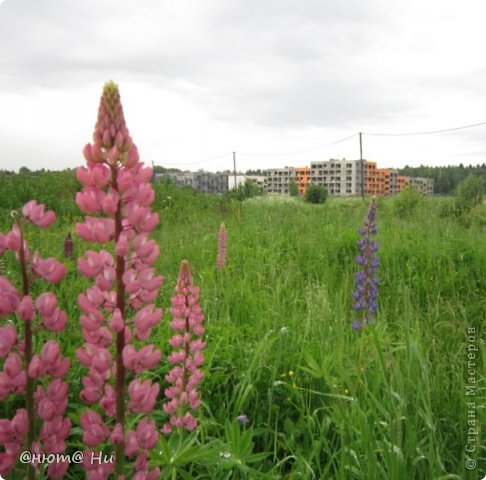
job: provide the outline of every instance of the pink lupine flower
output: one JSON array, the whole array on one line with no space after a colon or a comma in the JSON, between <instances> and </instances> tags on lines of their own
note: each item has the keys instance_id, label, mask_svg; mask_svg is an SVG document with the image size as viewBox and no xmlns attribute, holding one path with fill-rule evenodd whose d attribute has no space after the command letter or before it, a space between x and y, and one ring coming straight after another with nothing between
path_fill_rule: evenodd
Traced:
<instances>
[{"instance_id":1,"label":"pink lupine flower","mask_svg":"<svg viewBox=\"0 0 486 480\"><path fill-rule=\"evenodd\" d=\"M31 360L29 364L28 373L29 377L34 378L38 378L43 375L44 375L46 371L43 365L39 356L40 355L34 355Z\"/></svg>"},{"instance_id":2,"label":"pink lupine flower","mask_svg":"<svg viewBox=\"0 0 486 480\"><path fill-rule=\"evenodd\" d=\"M156 261L159 251L158 245L147 236L158 224L159 216L150 209L155 195L150 184L152 170L143 166L139 159L139 154L126 126L117 86L112 81L105 85L100 104L92 143L82 150L88 166L77 170L77 177L84 187L77 196L77 204L85 213L98 215L85 217L85 221L76 225L76 232L83 240L105 244L112 253L88 251L78 262L78 271L95 283L77 298L82 312L81 321L85 346L77 352L78 360L90 370L83 378L82 400L89 404L98 403L107 417L114 417L116 426L109 439L115 444L115 476L121 479L124 474L124 455L131 456L131 434L124 435L127 413L152 413L160 386L135 377L127 387L127 374L139 374L160 362L160 352L149 345L135 348L131 343L132 339L146 340L163 315L153 304L163 280L150 266ZM106 478L106 471L85 466L89 478ZM150 475L145 465L137 464L136 468ZM139 444L134 444L134 451L141 455ZM93 427L86 425L90 434ZM125 402L129 407L125 413Z\"/></svg>"},{"instance_id":3,"label":"pink lupine flower","mask_svg":"<svg viewBox=\"0 0 486 480\"><path fill-rule=\"evenodd\" d=\"M134 468L137 472L132 478L145 479L158 479L160 475L160 470L157 468L149 471L148 466L148 451L153 448L154 448L158 441L159 435L154 421L144 418L137 425L136 431L130 430L127 434L125 446L125 454L129 457L137 457L135 463L133 464Z\"/></svg>"},{"instance_id":4,"label":"pink lupine flower","mask_svg":"<svg viewBox=\"0 0 486 480\"><path fill-rule=\"evenodd\" d=\"M152 412L155 404L156 398L159 392L160 387L159 384L152 384L151 380L142 381L138 379L134 379L130 384L128 388L129 396L129 408L134 413L148 413Z\"/></svg>"},{"instance_id":5,"label":"pink lupine flower","mask_svg":"<svg viewBox=\"0 0 486 480\"><path fill-rule=\"evenodd\" d=\"M35 316L35 310L34 305L32 299L29 295L25 295L22 299L17 308L17 313L21 319L25 321L27 320L32 321Z\"/></svg>"},{"instance_id":6,"label":"pink lupine flower","mask_svg":"<svg viewBox=\"0 0 486 480\"><path fill-rule=\"evenodd\" d=\"M61 309L56 308L53 313L53 314L49 316L45 315L42 316L42 322L45 327L49 330L54 332L58 332L62 331L65 327L67 323L67 316L65 312L60 310Z\"/></svg>"},{"instance_id":7,"label":"pink lupine flower","mask_svg":"<svg viewBox=\"0 0 486 480\"><path fill-rule=\"evenodd\" d=\"M43 347L41 351L40 359L43 367L47 373L56 378L60 378L64 376L69 368L70 362L68 358L62 358L59 345L55 340L49 340Z\"/></svg>"},{"instance_id":8,"label":"pink lupine flower","mask_svg":"<svg viewBox=\"0 0 486 480\"><path fill-rule=\"evenodd\" d=\"M6 244L8 248L9 249L17 252L21 249L22 245L21 237L20 232L19 226L17 224L12 227L11 231L7 234L6 239Z\"/></svg>"},{"instance_id":9,"label":"pink lupine flower","mask_svg":"<svg viewBox=\"0 0 486 480\"><path fill-rule=\"evenodd\" d=\"M148 464L148 455L147 451L143 451L137 456L136 460L133 465L135 470L137 470L140 472L137 472L136 476L140 473L144 472L147 468Z\"/></svg>"},{"instance_id":10,"label":"pink lupine flower","mask_svg":"<svg viewBox=\"0 0 486 480\"><path fill-rule=\"evenodd\" d=\"M63 478L67 471L69 467L69 463L67 460L62 462L58 462L56 461L50 464L49 465L47 469L47 474L52 478Z\"/></svg>"},{"instance_id":11,"label":"pink lupine flower","mask_svg":"<svg viewBox=\"0 0 486 480\"><path fill-rule=\"evenodd\" d=\"M86 223L76 223L76 232L79 237L86 241L95 242L103 244L113 239L115 232L115 225L113 220L109 219L94 217L86 217Z\"/></svg>"},{"instance_id":12,"label":"pink lupine flower","mask_svg":"<svg viewBox=\"0 0 486 480\"><path fill-rule=\"evenodd\" d=\"M5 278L0 276L0 317L9 315L15 311L20 302L20 296L16 289Z\"/></svg>"},{"instance_id":13,"label":"pink lupine flower","mask_svg":"<svg viewBox=\"0 0 486 480\"><path fill-rule=\"evenodd\" d=\"M65 265L60 263L55 258L42 259L38 253L39 252L35 252L32 262L32 270L46 281L50 283L58 283L66 276L67 270Z\"/></svg>"},{"instance_id":14,"label":"pink lupine flower","mask_svg":"<svg viewBox=\"0 0 486 480\"><path fill-rule=\"evenodd\" d=\"M135 326L135 334L139 340L146 340L150 335L152 328L156 326L160 320L162 316L162 309L153 309L154 305L148 305L138 311L133 319L133 322Z\"/></svg>"},{"instance_id":15,"label":"pink lupine flower","mask_svg":"<svg viewBox=\"0 0 486 480\"><path fill-rule=\"evenodd\" d=\"M76 170L76 175L79 182L88 187L104 188L110 181L111 177L110 170L105 165L101 164L88 164L88 168L80 167Z\"/></svg>"},{"instance_id":16,"label":"pink lupine flower","mask_svg":"<svg viewBox=\"0 0 486 480\"><path fill-rule=\"evenodd\" d=\"M25 337L20 339L14 326L8 325L0 329L0 357L5 358L0 376L0 400L4 400L11 394L25 395L26 409L19 409L9 424L7 420L0 420L0 442L5 450L0 456L0 475L8 477L23 448L33 452L62 453L66 448L65 439L69 434L71 422L63 417L67 404L67 395L68 385L61 380L69 368L69 360L62 357L59 345L53 339L46 342L39 353L34 353L34 334L41 325L52 331L61 331L66 324L67 314L58 308L55 295L49 292L42 293L34 300L30 292L30 284L40 278L49 283L58 283L66 274L66 267L53 258L43 259L37 251L31 259L23 229L29 223L41 228L49 227L55 220L54 212L46 212L44 206L33 200L25 204L21 212L12 212L15 223L8 235L0 235L0 254L9 250L14 252L20 267L22 283L21 295L4 277L0 276L0 315L16 313L17 317L23 324ZM67 470L67 464L52 464L47 470L48 478L62 478ZM36 380L47 374L53 379L48 383L41 379L47 391L39 384L35 392ZM28 464L26 478L33 478L34 466ZM54 425L51 429L49 435L45 433L50 424ZM39 429L36 425L39 420L44 421ZM10 431L8 437L5 428L8 424Z\"/></svg>"},{"instance_id":17,"label":"pink lupine flower","mask_svg":"<svg viewBox=\"0 0 486 480\"><path fill-rule=\"evenodd\" d=\"M4 371L10 378L14 379L18 375L19 375L22 370L22 361L20 355L17 353L10 353L5 361L4 366Z\"/></svg>"},{"instance_id":18,"label":"pink lupine flower","mask_svg":"<svg viewBox=\"0 0 486 480\"><path fill-rule=\"evenodd\" d=\"M51 211L44 212L45 206L41 204L37 204L36 200L32 200L26 204L25 204L22 210L25 218L33 223L37 226L41 228L47 228L55 222L55 213Z\"/></svg>"},{"instance_id":19,"label":"pink lupine flower","mask_svg":"<svg viewBox=\"0 0 486 480\"><path fill-rule=\"evenodd\" d=\"M102 326L104 321L104 317L101 312L93 311L86 315L81 315L80 320L81 325L84 330L92 332L93 331L98 331Z\"/></svg>"},{"instance_id":20,"label":"pink lupine flower","mask_svg":"<svg viewBox=\"0 0 486 480\"><path fill-rule=\"evenodd\" d=\"M95 187L86 187L83 191L76 193L76 203L81 210L85 213L97 213L101 212L103 208L102 204L105 198L104 193Z\"/></svg>"},{"instance_id":21,"label":"pink lupine flower","mask_svg":"<svg viewBox=\"0 0 486 480\"><path fill-rule=\"evenodd\" d=\"M157 349L154 350L154 345L148 345L143 347L138 353L132 345L127 345L123 351L123 360L125 367L137 373L141 373L147 369L153 368L159 364L161 357L161 352Z\"/></svg>"},{"instance_id":22,"label":"pink lupine flower","mask_svg":"<svg viewBox=\"0 0 486 480\"><path fill-rule=\"evenodd\" d=\"M54 313L57 306L57 300L54 294L50 292L46 292L38 296L35 302L35 306L38 312L43 316L52 316Z\"/></svg>"},{"instance_id":23,"label":"pink lupine flower","mask_svg":"<svg viewBox=\"0 0 486 480\"><path fill-rule=\"evenodd\" d=\"M137 255L138 259L148 265L153 264L158 257L159 253L159 248L157 244L154 240L149 240L147 234L142 234L136 237L133 242L134 250L135 254Z\"/></svg>"},{"instance_id":24,"label":"pink lupine flower","mask_svg":"<svg viewBox=\"0 0 486 480\"><path fill-rule=\"evenodd\" d=\"M101 398L103 393L103 387L106 380L100 375L89 374L91 376L83 376L82 382L84 387L80 394L82 401L89 405L93 404Z\"/></svg>"},{"instance_id":25,"label":"pink lupine flower","mask_svg":"<svg viewBox=\"0 0 486 480\"><path fill-rule=\"evenodd\" d=\"M12 455L8 453L4 452L6 453L0 453L0 476L7 477L7 474L8 475L15 465L17 461L17 455Z\"/></svg>"},{"instance_id":26,"label":"pink lupine flower","mask_svg":"<svg viewBox=\"0 0 486 480\"><path fill-rule=\"evenodd\" d=\"M125 329L125 324L123 318L119 309L117 309L119 308L115 309L112 316L109 321L110 328L115 332L118 333Z\"/></svg>"},{"instance_id":27,"label":"pink lupine flower","mask_svg":"<svg viewBox=\"0 0 486 480\"><path fill-rule=\"evenodd\" d=\"M217 269L222 270L226 266L227 262L227 249L228 237L224 222L223 224L222 222L218 234L218 242L217 265Z\"/></svg>"},{"instance_id":28,"label":"pink lupine flower","mask_svg":"<svg viewBox=\"0 0 486 480\"><path fill-rule=\"evenodd\" d=\"M114 464L107 462L103 462L93 461L94 455L98 455L99 453L88 450L83 457L83 462L82 464L87 473L86 478L89 480L107 480L114 471ZM118 476L117 480L123 480L123 476Z\"/></svg>"},{"instance_id":29,"label":"pink lupine flower","mask_svg":"<svg viewBox=\"0 0 486 480\"><path fill-rule=\"evenodd\" d=\"M5 358L17 342L17 332L12 324L9 324L4 327L0 327L0 358Z\"/></svg>"},{"instance_id":30,"label":"pink lupine flower","mask_svg":"<svg viewBox=\"0 0 486 480\"><path fill-rule=\"evenodd\" d=\"M7 357L4 363L2 372L0 372L0 399L4 399L11 393L24 394L26 387L26 374L23 369L22 360L19 354L14 352L10 352Z\"/></svg>"},{"instance_id":31,"label":"pink lupine flower","mask_svg":"<svg viewBox=\"0 0 486 480\"><path fill-rule=\"evenodd\" d=\"M84 431L83 442L89 447L93 447L106 440L110 436L110 431L107 425L103 421L100 415L96 412L92 410L90 410L80 415L80 423Z\"/></svg>"},{"instance_id":32,"label":"pink lupine flower","mask_svg":"<svg viewBox=\"0 0 486 480\"><path fill-rule=\"evenodd\" d=\"M78 258L78 271L83 275L89 278L93 278L100 274L106 267L114 268L114 260L110 253L104 250L98 252L92 251L87 251L85 254L86 258Z\"/></svg>"},{"instance_id":33,"label":"pink lupine flower","mask_svg":"<svg viewBox=\"0 0 486 480\"><path fill-rule=\"evenodd\" d=\"M127 434L126 440L125 443L125 453L128 457L132 457L136 455L137 455L140 450L137 439L136 435L136 431L130 430Z\"/></svg>"},{"instance_id":34,"label":"pink lupine flower","mask_svg":"<svg viewBox=\"0 0 486 480\"><path fill-rule=\"evenodd\" d=\"M11 428L14 434L15 440L19 442L19 443L23 442L25 435L28 430L28 423L27 410L22 408L17 410L16 414L10 423Z\"/></svg>"},{"instance_id":35,"label":"pink lupine flower","mask_svg":"<svg viewBox=\"0 0 486 480\"><path fill-rule=\"evenodd\" d=\"M138 443L142 449L150 449L154 448L157 442L159 437L155 423L153 420L148 420L147 418L143 418L139 423L136 430L137 439Z\"/></svg>"},{"instance_id":36,"label":"pink lupine flower","mask_svg":"<svg viewBox=\"0 0 486 480\"><path fill-rule=\"evenodd\" d=\"M203 373L199 369L204 359L201 351L206 346L200 337L204 334L203 324L204 318L199 305L199 288L194 286L188 261L182 261L176 289L176 294L172 299L172 305L171 312L173 316L171 327L177 332L168 342L175 350L167 359L174 366L166 376L166 380L173 385L165 389L165 394L169 401L164 404L163 409L170 416L169 420L162 429L163 433L167 434L174 428L185 428L190 431L194 430L197 426L197 421L189 410L199 408L199 395L196 389L203 377Z\"/></svg>"},{"instance_id":37,"label":"pink lupine flower","mask_svg":"<svg viewBox=\"0 0 486 480\"><path fill-rule=\"evenodd\" d=\"M114 417L116 409L116 392L114 388L109 384L105 384L104 389L104 394L100 400L99 403L106 415L110 417Z\"/></svg>"},{"instance_id":38,"label":"pink lupine flower","mask_svg":"<svg viewBox=\"0 0 486 480\"><path fill-rule=\"evenodd\" d=\"M120 423L117 423L114 428L110 436L110 440L116 445L117 444L121 444L123 440L123 431L122 427Z\"/></svg>"}]
</instances>

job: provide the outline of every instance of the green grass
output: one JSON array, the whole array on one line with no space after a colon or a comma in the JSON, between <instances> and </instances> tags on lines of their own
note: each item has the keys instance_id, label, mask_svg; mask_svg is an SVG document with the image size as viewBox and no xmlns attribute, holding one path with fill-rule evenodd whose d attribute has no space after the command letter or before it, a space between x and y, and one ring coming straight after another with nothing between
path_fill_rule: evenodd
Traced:
<instances>
[{"instance_id":1,"label":"green grass","mask_svg":"<svg viewBox=\"0 0 486 480\"><path fill-rule=\"evenodd\" d=\"M349 480L476 479L486 475L484 442L479 439L473 457L479 465L473 472L465 469L468 411L466 394L468 328L476 328L476 344L482 353L476 356L476 425L484 423L485 387L484 377L486 290L486 247L483 205L476 209L471 220L443 214L447 199L425 198L407 209L402 199L380 198L377 215L380 266L379 309L374 323L359 333L351 329L357 231L368 206L359 199L330 198L325 205L308 205L298 199L261 197L241 203L166 186L156 186L160 225L153 235L162 250L156 268L166 278L156 303L165 310L163 321L152 337L166 359L170 298L174 291L180 260L189 260L196 282L201 288L201 300L207 323L206 376L201 387L202 404L198 434L168 441L154 460L163 466L164 478L268 478ZM77 275L74 262L69 262L69 278L56 288L60 302L70 315L70 329L60 337L65 353L73 355L81 340L76 296L87 283ZM62 256L62 240L78 214L75 206L64 204L57 225L47 233L32 230L27 237L44 255ZM229 263L223 271L216 272L217 231L224 220L229 236ZM83 408L78 396L83 369L75 362L70 374L70 412L74 419ZM152 374L165 385L166 362ZM240 414L248 415L249 425L240 428L234 420ZM7 402L0 405L1 416L10 414L15 404ZM16 274L14 259L5 257L5 269ZM87 246L75 238L75 253L80 256ZM3 214L0 231L5 231L9 219ZM73 432L73 445L82 440L79 431ZM50 198L48 206L56 210L56 199ZM164 415L160 409L154 416L162 421ZM14 205L0 203L5 211Z\"/></svg>"}]
</instances>

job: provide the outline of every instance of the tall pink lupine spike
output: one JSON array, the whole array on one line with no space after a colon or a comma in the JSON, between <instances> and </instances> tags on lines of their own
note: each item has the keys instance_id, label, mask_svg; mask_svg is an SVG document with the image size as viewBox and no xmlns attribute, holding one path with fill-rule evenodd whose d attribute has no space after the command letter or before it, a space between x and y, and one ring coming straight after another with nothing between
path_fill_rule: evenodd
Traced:
<instances>
[{"instance_id":1,"label":"tall pink lupine spike","mask_svg":"<svg viewBox=\"0 0 486 480\"><path fill-rule=\"evenodd\" d=\"M162 311L154 303L163 280L150 266L156 261L159 251L157 244L147 236L157 225L160 217L150 209L155 195L150 184L152 170L143 166L139 159L138 151L127 129L117 85L110 81L104 87L92 142L82 150L88 166L77 169L77 177L84 187L77 195L76 202L82 211L87 214L84 222L76 224L76 232L83 240L103 244L105 250L87 251L84 257L78 259L78 271L95 283L77 298L82 312L81 322L85 344L77 353L78 361L89 369L82 380L81 400L89 405L98 404L104 413L95 423L84 420L83 425L88 447L96 447L100 441L111 441L115 446L115 478L123 479L125 456L136 457L131 478L157 478L157 472L148 471L148 452L153 446L151 442L133 443L134 433L126 430L126 415L142 413L148 415L153 411L160 386L148 380L143 381L137 376L160 363L161 353L151 344L135 348L131 340L146 341L162 316ZM84 465L90 478L106 478L111 470ZM143 427L148 419L143 416L139 423Z\"/></svg>"},{"instance_id":2,"label":"tall pink lupine spike","mask_svg":"<svg viewBox=\"0 0 486 480\"><path fill-rule=\"evenodd\" d=\"M226 228L224 223L221 223L218 235L218 242L217 265L217 269L222 270L226 266L227 262L227 250L228 236Z\"/></svg>"},{"instance_id":3,"label":"tall pink lupine spike","mask_svg":"<svg viewBox=\"0 0 486 480\"><path fill-rule=\"evenodd\" d=\"M50 340L43 345L40 353L34 353L34 332L43 326L49 330L58 332L64 329L67 319L66 313L59 309L55 295L50 292L44 292L35 299L31 296L31 282L41 279L49 283L58 283L66 275L66 267L53 258L42 259L37 251L31 259L24 235L25 226L29 223L41 228L49 227L55 220L54 212L45 212L45 207L33 200L25 204L21 212L12 212L15 223L8 235L0 234L0 255L10 251L14 253L19 263L22 285L19 291L4 277L0 275L0 317L15 314L23 329L23 338L19 334L14 323L0 328L0 358L4 358L3 368L0 372L0 401L12 394L25 396L25 409L19 409L11 421L4 419L0 420L0 443L6 450L0 454L0 476L8 477L17 462L22 449L47 453L64 453L66 446L65 441L70 432L71 422L64 415L67 404L68 385L60 379L66 375L70 361L62 357L60 348L56 341ZM68 469L67 461L49 466L47 470L47 478L62 478ZM29 464L26 468L26 478L34 479L35 473L33 466ZM40 429L35 425L42 420ZM34 385L40 380L36 391Z\"/></svg>"},{"instance_id":4,"label":"tall pink lupine spike","mask_svg":"<svg viewBox=\"0 0 486 480\"><path fill-rule=\"evenodd\" d=\"M200 406L199 394L196 389L203 377L203 373L200 369L204 361L202 351L206 345L202 338L204 331L203 323L204 319L199 303L199 288L194 286L189 263L184 260L181 264L176 290L176 294L172 299L172 306L171 311L173 318L171 326L176 333L168 342L175 349L168 359L173 366L165 379L173 385L165 390L165 394L168 400L163 407L164 411L169 415L169 421L163 427L162 431L166 434L171 432L175 428L185 428L190 431L194 430L197 426L197 422L192 412Z\"/></svg>"}]
</instances>

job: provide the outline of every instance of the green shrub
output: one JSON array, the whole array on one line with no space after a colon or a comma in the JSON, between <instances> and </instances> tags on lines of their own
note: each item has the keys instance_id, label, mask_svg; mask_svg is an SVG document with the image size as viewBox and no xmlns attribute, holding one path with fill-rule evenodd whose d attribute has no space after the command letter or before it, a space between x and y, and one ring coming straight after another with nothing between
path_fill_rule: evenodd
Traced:
<instances>
[{"instance_id":1,"label":"green shrub","mask_svg":"<svg viewBox=\"0 0 486 480\"><path fill-rule=\"evenodd\" d=\"M393 209L396 215L401 216L408 216L412 215L423 202L423 196L416 189L411 186L408 186L398 195L394 198Z\"/></svg>"},{"instance_id":2,"label":"green shrub","mask_svg":"<svg viewBox=\"0 0 486 480\"><path fill-rule=\"evenodd\" d=\"M480 204L486 191L486 182L481 178L472 174L471 174L459 184L456 190L456 208L461 211L468 211L472 206Z\"/></svg>"},{"instance_id":3,"label":"green shrub","mask_svg":"<svg viewBox=\"0 0 486 480\"><path fill-rule=\"evenodd\" d=\"M313 184L309 184L306 192L304 197L306 202L316 204L322 204L326 201L328 194L327 190L323 187L319 185Z\"/></svg>"},{"instance_id":4,"label":"green shrub","mask_svg":"<svg viewBox=\"0 0 486 480\"><path fill-rule=\"evenodd\" d=\"M297 184L294 180L290 180L292 181L289 181L289 186L288 184L289 192L290 196L298 196L299 191L298 188Z\"/></svg>"}]
</instances>

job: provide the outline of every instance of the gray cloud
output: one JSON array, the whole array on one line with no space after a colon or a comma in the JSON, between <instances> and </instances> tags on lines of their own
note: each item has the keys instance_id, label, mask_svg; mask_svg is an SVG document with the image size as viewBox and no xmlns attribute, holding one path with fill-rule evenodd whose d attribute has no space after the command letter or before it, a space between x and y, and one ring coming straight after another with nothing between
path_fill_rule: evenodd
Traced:
<instances>
[{"instance_id":1,"label":"gray cloud","mask_svg":"<svg viewBox=\"0 0 486 480\"><path fill-rule=\"evenodd\" d=\"M452 1L404 2L397 0L191 0L145 0L138 2L123 0L5 0L0 7L0 95L46 91L79 92L87 86L101 88L102 83L110 78L121 82L130 81L184 100L211 120L237 132L241 127L273 133L276 138L280 131L291 132L296 137L307 128L353 131L429 117L437 107L460 96L464 101L465 117L475 114L476 97L484 96L486 69L480 46L486 35L477 22L469 30L458 24L456 37L451 42L450 35L461 18L476 19L472 11L458 11ZM158 104L148 106L146 110L164 108ZM482 120L474 116L472 122Z\"/></svg>"},{"instance_id":2,"label":"gray cloud","mask_svg":"<svg viewBox=\"0 0 486 480\"><path fill-rule=\"evenodd\" d=\"M3 89L44 88L61 88L103 77L129 76L182 94L198 94L191 99L210 111L214 118L237 119L268 126L350 124L373 118L387 118L390 111L401 112L404 107L401 101L392 101L395 91L378 83L379 79L362 72L360 61L366 48L374 39L374 28L387 28L387 19L374 2L328 2L309 0L300 2L275 0L255 1L208 2L206 10L193 1L182 1L179 8L169 8L167 2L146 1L137 3L51 0L7 0L0 10L0 64L3 74L0 80Z\"/></svg>"}]
</instances>

